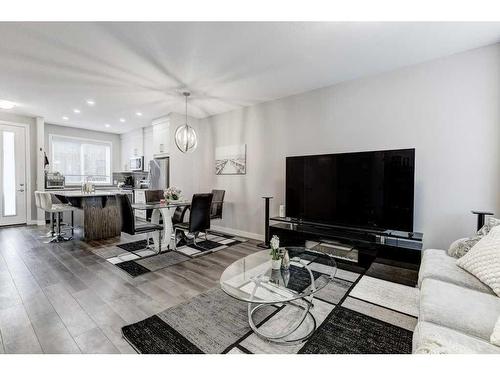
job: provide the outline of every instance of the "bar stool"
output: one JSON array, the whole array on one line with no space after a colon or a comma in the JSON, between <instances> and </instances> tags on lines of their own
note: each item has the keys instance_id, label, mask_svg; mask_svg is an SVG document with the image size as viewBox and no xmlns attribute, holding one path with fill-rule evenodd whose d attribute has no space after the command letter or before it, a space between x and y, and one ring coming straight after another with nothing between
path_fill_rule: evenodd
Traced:
<instances>
[{"instance_id":1,"label":"bar stool","mask_svg":"<svg viewBox=\"0 0 500 375\"><path fill-rule=\"evenodd\" d=\"M49 213L51 218L51 226L53 231L54 224L53 215L55 216L55 223L56 229L51 240L46 243L56 242L67 241L72 239L72 237L64 237L61 226L61 222L62 216L64 212L71 212L71 224L70 228L73 235L74 227L74 218L73 214L76 208L68 204L54 204L52 201L52 197L51 193L45 192L35 191L35 202L39 208Z\"/></svg>"},{"instance_id":2,"label":"bar stool","mask_svg":"<svg viewBox=\"0 0 500 375\"><path fill-rule=\"evenodd\" d=\"M53 213L50 213L50 226L51 230L45 235L40 237L44 238L48 238L53 237L55 233L54 228ZM37 208L43 210L41 203L40 193L39 191L35 191L34 193L35 199L35 204Z\"/></svg>"}]
</instances>

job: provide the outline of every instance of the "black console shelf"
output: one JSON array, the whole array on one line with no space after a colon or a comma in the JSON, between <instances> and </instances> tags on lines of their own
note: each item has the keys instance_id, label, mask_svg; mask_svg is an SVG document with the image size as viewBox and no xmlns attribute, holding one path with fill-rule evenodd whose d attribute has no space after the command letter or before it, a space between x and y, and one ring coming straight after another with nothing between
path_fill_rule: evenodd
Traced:
<instances>
[{"instance_id":1,"label":"black console shelf","mask_svg":"<svg viewBox=\"0 0 500 375\"><path fill-rule=\"evenodd\" d=\"M419 268L421 256L423 234L415 232L405 232L385 230L372 230L335 226L329 226L280 217L272 217L269 229L270 235L277 235L280 239L280 243L284 246L304 246L307 241L317 242L331 246L337 246L341 248L351 248L356 251L357 261L339 258L338 261L347 269L351 268L357 272L367 269L375 259L380 262L388 264L405 264L412 268Z\"/></svg>"}]
</instances>

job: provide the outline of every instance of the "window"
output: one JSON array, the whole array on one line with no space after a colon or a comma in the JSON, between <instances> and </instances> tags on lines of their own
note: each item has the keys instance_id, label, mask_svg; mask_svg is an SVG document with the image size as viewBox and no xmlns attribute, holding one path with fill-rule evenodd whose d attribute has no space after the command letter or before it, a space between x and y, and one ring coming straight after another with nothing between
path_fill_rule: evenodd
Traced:
<instances>
[{"instance_id":1,"label":"window","mask_svg":"<svg viewBox=\"0 0 500 375\"><path fill-rule=\"evenodd\" d=\"M70 185L80 184L87 181L97 184L111 184L111 142L100 141L62 136L54 135L50 135L51 170L54 172L59 172L65 176L65 184Z\"/></svg>"}]
</instances>

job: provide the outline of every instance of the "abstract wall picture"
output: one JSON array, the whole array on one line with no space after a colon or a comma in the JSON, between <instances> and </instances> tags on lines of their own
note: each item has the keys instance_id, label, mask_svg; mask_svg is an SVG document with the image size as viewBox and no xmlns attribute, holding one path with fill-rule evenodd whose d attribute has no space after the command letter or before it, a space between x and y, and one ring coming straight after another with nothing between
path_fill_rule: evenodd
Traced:
<instances>
[{"instance_id":1,"label":"abstract wall picture","mask_svg":"<svg viewBox=\"0 0 500 375\"><path fill-rule=\"evenodd\" d=\"M216 161L215 170L216 175L241 175L246 174L246 144L241 145L236 145L224 146L216 147L215 156Z\"/></svg>"}]
</instances>

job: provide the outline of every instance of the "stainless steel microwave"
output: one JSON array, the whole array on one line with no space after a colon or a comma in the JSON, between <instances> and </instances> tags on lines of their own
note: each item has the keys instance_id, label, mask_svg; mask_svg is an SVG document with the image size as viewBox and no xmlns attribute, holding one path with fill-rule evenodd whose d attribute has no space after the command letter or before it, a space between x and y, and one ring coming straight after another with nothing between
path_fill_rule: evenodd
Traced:
<instances>
[{"instance_id":1,"label":"stainless steel microwave","mask_svg":"<svg viewBox=\"0 0 500 375\"><path fill-rule=\"evenodd\" d=\"M144 157L142 156L138 157L134 157L130 158L129 167L131 171L143 171L144 169Z\"/></svg>"}]
</instances>

